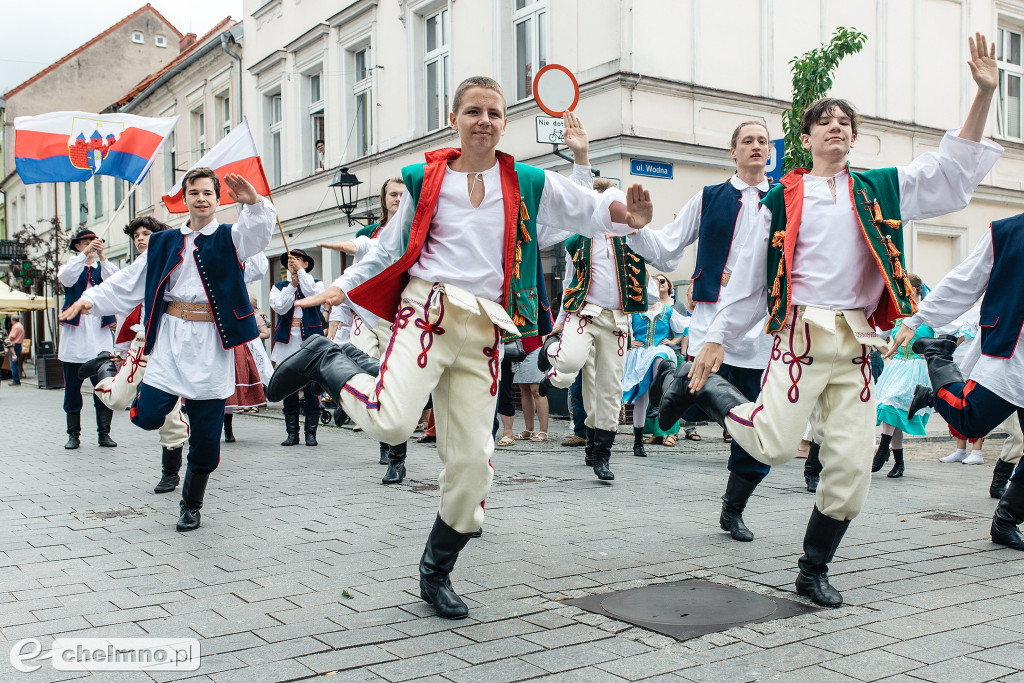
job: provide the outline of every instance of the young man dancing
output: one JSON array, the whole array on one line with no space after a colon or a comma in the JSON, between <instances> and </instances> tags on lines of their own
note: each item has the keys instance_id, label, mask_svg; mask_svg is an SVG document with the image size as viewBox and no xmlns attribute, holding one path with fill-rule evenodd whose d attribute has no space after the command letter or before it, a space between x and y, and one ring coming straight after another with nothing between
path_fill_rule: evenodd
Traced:
<instances>
[{"instance_id":1,"label":"young man dancing","mask_svg":"<svg viewBox=\"0 0 1024 683\"><path fill-rule=\"evenodd\" d=\"M183 188L190 219L178 229L164 231L151 236L148 250L126 269L88 292L61 315L62 320L83 314L108 315L144 304L145 353L149 355L146 375L129 413L133 423L146 430L156 430L183 398L190 423L189 447L177 531L190 531L200 527L200 513L209 476L218 466L225 401L234 391L235 376L233 348L259 336L244 279L244 261L267 248L277 216L272 204L259 196L249 182L234 173L224 176L230 197L243 205L237 224L217 224L215 214L220 202L220 181L213 169L196 167L184 175Z\"/></svg>"},{"instance_id":2,"label":"young man dancing","mask_svg":"<svg viewBox=\"0 0 1024 683\"><path fill-rule=\"evenodd\" d=\"M685 248L699 239L691 289L694 308L689 327L688 356L696 356L703 347L710 323L717 312L744 248L759 237L760 224L758 214L760 203L769 187L765 169L771 147L767 128L761 121L748 121L738 125L731 136L730 153L736 165L736 173L724 183L703 188L678 213L675 219L660 231L645 230L627 238L629 245L650 263L666 272L675 271L682 259ZM753 491L769 472L770 466L752 457L733 439L728 466L730 474L723 500L719 526L738 541L751 541L755 537L743 521L742 514ZM726 350L718 375L732 383L750 401L756 400L761 390L761 379L771 353L771 337L763 333L766 320L763 316L741 334L732 347ZM670 380L674 367L662 362L652 383L652 404L658 407L664 383Z\"/></svg>"},{"instance_id":3,"label":"young man dancing","mask_svg":"<svg viewBox=\"0 0 1024 683\"><path fill-rule=\"evenodd\" d=\"M802 140L813 156L813 169L794 169L764 198L757 237L744 251L694 362L682 364L662 399L659 420L668 425L693 403L726 428L749 455L770 466L791 460L818 397L823 397L823 443L819 454L823 468L814 506L806 531L795 590L823 607L840 607L843 596L828 582L828 567L850 523L864 504L870 479L876 413L868 346L885 346L873 329L891 329L894 320L915 311L903 261L903 221L930 218L963 208L1002 150L990 141L980 142L998 76L996 62L983 35L970 41L970 69L979 89L962 130L946 132L938 152L925 154L906 167L850 171L847 159L857 133L856 112L847 101L826 98L809 106L802 118ZM774 346L759 400L751 402L729 382L715 374L724 361L724 346L732 347L766 311Z\"/></svg>"},{"instance_id":4,"label":"young man dancing","mask_svg":"<svg viewBox=\"0 0 1024 683\"><path fill-rule=\"evenodd\" d=\"M521 164L496 149L506 127L506 103L500 85L491 78L477 77L463 81L454 94L450 124L460 137L461 149L444 149L426 154L428 162L403 169L406 191L397 214L382 231L373 250L320 296L297 302L301 306L337 305L347 298L359 315L364 309L383 320L394 320L392 335L379 364L350 345L338 346L320 337L306 341L302 349L278 367L268 388L274 401L314 380L338 399L344 413L375 438L395 445L412 434L428 396L433 393L438 453L444 466L439 476L440 507L420 562L420 595L442 618L466 618L469 608L453 590L449 576L463 547L484 522L484 503L493 475L489 460L494 447L491 429L497 395L502 338L535 333L538 315L536 271L540 247L562 241L573 232L615 231L618 235L645 226L653 210L642 186L631 187L628 199L618 190L599 195L553 173Z\"/></svg>"}]
</instances>

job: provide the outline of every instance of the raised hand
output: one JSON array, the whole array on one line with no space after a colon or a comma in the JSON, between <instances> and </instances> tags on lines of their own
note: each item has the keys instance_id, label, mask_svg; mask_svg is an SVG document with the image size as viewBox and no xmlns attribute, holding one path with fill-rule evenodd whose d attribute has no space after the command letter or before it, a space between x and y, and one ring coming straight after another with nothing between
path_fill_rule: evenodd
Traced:
<instances>
[{"instance_id":1,"label":"raised hand","mask_svg":"<svg viewBox=\"0 0 1024 683\"><path fill-rule=\"evenodd\" d=\"M333 307L341 304L345 299L344 294L340 288L333 286L329 286L322 293L301 299L295 300L294 306L301 308L309 308L318 307L326 303L330 303Z\"/></svg>"},{"instance_id":2,"label":"raised hand","mask_svg":"<svg viewBox=\"0 0 1024 683\"><path fill-rule=\"evenodd\" d=\"M357 250L355 242L350 240L331 243L316 243L315 246L325 248L330 250L339 251L348 254L355 254Z\"/></svg>"},{"instance_id":3,"label":"raised hand","mask_svg":"<svg viewBox=\"0 0 1024 683\"><path fill-rule=\"evenodd\" d=\"M989 44L984 35L979 32L973 38L969 38L970 57L968 64L973 78L980 90L991 92L997 88L999 75L996 59L996 43Z\"/></svg>"},{"instance_id":4,"label":"raised hand","mask_svg":"<svg viewBox=\"0 0 1024 683\"><path fill-rule=\"evenodd\" d=\"M575 163L579 165L589 165L588 153L589 149L589 141L587 133L580 120L572 111L567 111L563 114L564 132L564 141L566 145L573 153Z\"/></svg>"},{"instance_id":5,"label":"raised hand","mask_svg":"<svg viewBox=\"0 0 1024 683\"><path fill-rule=\"evenodd\" d=\"M649 192L645 190L641 184L634 184L628 188L626 195L627 199L626 206L627 213L625 223L635 230L641 229L651 222L653 218L653 204L651 200Z\"/></svg>"},{"instance_id":6,"label":"raised hand","mask_svg":"<svg viewBox=\"0 0 1024 683\"><path fill-rule=\"evenodd\" d=\"M228 188L228 193L231 199L241 204L254 204L258 203L260 198L254 187L241 175L228 173L224 177L224 181Z\"/></svg>"},{"instance_id":7,"label":"raised hand","mask_svg":"<svg viewBox=\"0 0 1024 683\"><path fill-rule=\"evenodd\" d=\"M894 336L891 341L889 349L885 353L884 358L889 359L893 357L898 351L902 347L906 346L914 336L916 330L910 328L904 324Z\"/></svg>"},{"instance_id":8,"label":"raised hand","mask_svg":"<svg viewBox=\"0 0 1024 683\"><path fill-rule=\"evenodd\" d=\"M64 321L68 321L81 314L88 315L93 305L92 303L84 299L79 299L58 316L58 320Z\"/></svg>"}]
</instances>

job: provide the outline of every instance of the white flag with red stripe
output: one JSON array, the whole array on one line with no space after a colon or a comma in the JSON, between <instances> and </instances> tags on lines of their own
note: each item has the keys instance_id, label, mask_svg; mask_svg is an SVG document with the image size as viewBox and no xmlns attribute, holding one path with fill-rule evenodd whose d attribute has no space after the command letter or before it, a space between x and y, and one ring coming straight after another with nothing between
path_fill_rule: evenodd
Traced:
<instances>
[{"instance_id":1,"label":"white flag with red stripe","mask_svg":"<svg viewBox=\"0 0 1024 683\"><path fill-rule=\"evenodd\" d=\"M221 180L221 193L220 202L222 206L234 203L229 194L223 177L227 174L238 174L252 184L258 194L265 196L269 195L270 189L255 142L247 121L243 121L190 168L212 168ZM184 213L188 211L184 201L182 183L180 179L168 194L161 198L170 213Z\"/></svg>"}]
</instances>

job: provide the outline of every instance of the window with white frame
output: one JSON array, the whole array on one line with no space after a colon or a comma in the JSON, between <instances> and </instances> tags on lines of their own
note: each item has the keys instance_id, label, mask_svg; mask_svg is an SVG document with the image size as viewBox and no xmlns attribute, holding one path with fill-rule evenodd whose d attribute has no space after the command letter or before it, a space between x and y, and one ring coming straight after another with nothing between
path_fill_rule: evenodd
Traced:
<instances>
[{"instance_id":1,"label":"window with white frame","mask_svg":"<svg viewBox=\"0 0 1024 683\"><path fill-rule=\"evenodd\" d=\"M1022 139L1022 123L1021 88L1024 77L1024 60L1022 60L1022 31L1005 28L999 28L997 32L996 51L999 70L997 116L998 133L1003 137Z\"/></svg>"},{"instance_id":2,"label":"window with white frame","mask_svg":"<svg viewBox=\"0 0 1024 683\"><path fill-rule=\"evenodd\" d=\"M216 105L216 114L218 123L216 131L217 141L220 141L230 133L231 129L231 104L229 95L226 91L215 97Z\"/></svg>"},{"instance_id":3,"label":"window with white frame","mask_svg":"<svg viewBox=\"0 0 1024 683\"><path fill-rule=\"evenodd\" d=\"M158 47L167 47L167 42L166 37L158 34L155 38L155 45Z\"/></svg>"},{"instance_id":4,"label":"window with white frame","mask_svg":"<svg viewBox=\"0 0 1024 683\"><path fill-rule=\"evenodd\" d=\"M206 142L205 115L204 108L201 106L192 110L190 115L191 123L191 134L193 158L193 163L196 163L206 152Z\"/></svg>"},{"instance_id":5,"label":"window with white frame","mask_svg":"<svg viewBox=\"0 0 1024 683\"><path fill-rule=\"evenodd\" d=\"M449 55L450 27L449 11L447 8L425 17L424 22L425 34L424 39L425 101L426 130L431 131L446 126L450 103L450 78Z\"/></svg>"},{"instance_id":6,"label":"window with white frame","mask_svg":"<svg viewBox=\"0 0 1024 683\"><path fill-rule=\"evenodd\" d=\"M282 184L282 145L283 123L283 105L281 93L275 93L265 96L266 118L268 123L267 132L270 155L270 182L273 188Z\"/></svg>"},{"instance_id":7,"label":"window with white frame","mask_svg":"<svg viewBox=\"0 0 1024 683\"><path fill-rule=\"evenodd\" d=\"M176 165L177 161L176 146L176 136L173 129L169 135L165 146L166 150L164 161L165 185L168 191L175 185L176 179Z\"/></svg>"},{"instance_id":8,"label":"window with white frame","mask_svg":"<svg viewBox=\"0 0 1024 683\"><path fill-rule=\"evenodd\" d=\"M94 175L92 180L93 186L94 203L93 208L93 214L94 218L98 218L102 216L104 212L103 199L103 189L102 176Z\"/></svg>"},{"instance_id":9,"label":"window with white frame","mask_svg":"<svg viewBox=\"0 0 1024 683\"><path fill-rule=\"evenodd\" d=\"M372 75L371 52L368 46L355 49L352 53L353 67L352 111L353 117L354 150L356 158L369 154L372 141Z\"/></svg>"},{"instance_id":10,"label":"window with white frame","mask_svg":"<svg viewBox=\"0 0 1024 683\"><path fill-rule=\"evenodd\" d=\"M306 80L307 108L307 130L305 135L309 151L310 167L311 172L318 172L323 170L325 166L324 155L317 147L317 143L325 139L325 129L323 80L322 71L307 75Z\"/></svg>"},{"instance_id":11,"label":"window with white frame","mask_svg":"<svg viewBox=\"0 0 1024 683\"><path fill-rule=\"evenodd\" d=\"M140 44L144 44L144 37L142 32L136 31L132 33L131 39L133 43Z\"/></svg>"},{"instance_id":12,"label":"window with white frame","mask_svg":"<svg viewBox=\"0 0 1024 683\"><path fill-rule=\"evenodd\" d=\"M533 79L538 70L547 64L548 56L548 25L547 0L514 0L513 27L515 62L516 102L531 98Z\"/></svg>"}]
</instances>

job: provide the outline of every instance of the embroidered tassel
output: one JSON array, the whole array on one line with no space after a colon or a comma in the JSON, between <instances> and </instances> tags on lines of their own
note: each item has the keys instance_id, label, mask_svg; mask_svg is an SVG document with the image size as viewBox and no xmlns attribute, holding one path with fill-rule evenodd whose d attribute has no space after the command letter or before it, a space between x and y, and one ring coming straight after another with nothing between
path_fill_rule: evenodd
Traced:
<instances>
[{"instance_id":1,"label":"embroidered tassel","mask_svg":"<svg viewBox=\"0 0 1024 683\"><path fill-rule=\"evenodd\" d=\"M639 275L640 269L634 266L630 265L627 267L634 273Z\"/></svg>"},{"instance_id":2,"label":"embroidered tassel","mask_svg":"<svg viewBox=\"0 0 1024 683\"><path fill-rule=\"evenodd\" d=\"M531 238L527 229L526 223L521 221L519 224L520 239L524 242L530 242Z\"/></svg>"},{"instance_id":3,"label":"embroidered tassel","mask_svg":"<svg viewBox=\"0 0 1024 683\"><path fill-rule=\"evenodd\" d=\"M518 327L523 326L526 322L525 318L520 314L517 309L513 316L513 323Z\"/></svg>"},{"instance_id":4,"label":"embroidered tassel","mask_svg":"<svg viewBox=\"0 0 1024 683\"><path fill-rule=\"evenodd\" d=\"M522 250L521 243L517 241L516 245L515 256L512 275L514 279L520 279L520 266L522 259Z\"/></svg>"},{"instance_id":5,"label":"embroidered tassel","mask_svg":"<svg viewBox=\"0 0 1024 683\"><path fill-rule=\"evenodd\" d=\"M773 234L771 242L771 246L774 248L783 248L785 242L786 230L781 230L783 231L778 231Z\"/></svg>"},{"instance_id":6,"label":"embroidered tassel","mask_svg":"<svg viewBox=\"0 0 1024 683\"><path fill-rule=\"evenodd\" d=\"M528 213L527 208L525 204L525 201L521 199L519 214L520 221L526 221L531 219Z\"/></svg>"},{"instance_id":7,"label":"embroidered tassel","mask_svg":"<svg viewBox=\"0 0 1024 683\"><path fill-rule=\"evenodd\" d=\"M629 251L628 256L634 260L634 262L638 262L641 260L638 256L631 252L630 253Z\"/></svg>"}]
</instances>

